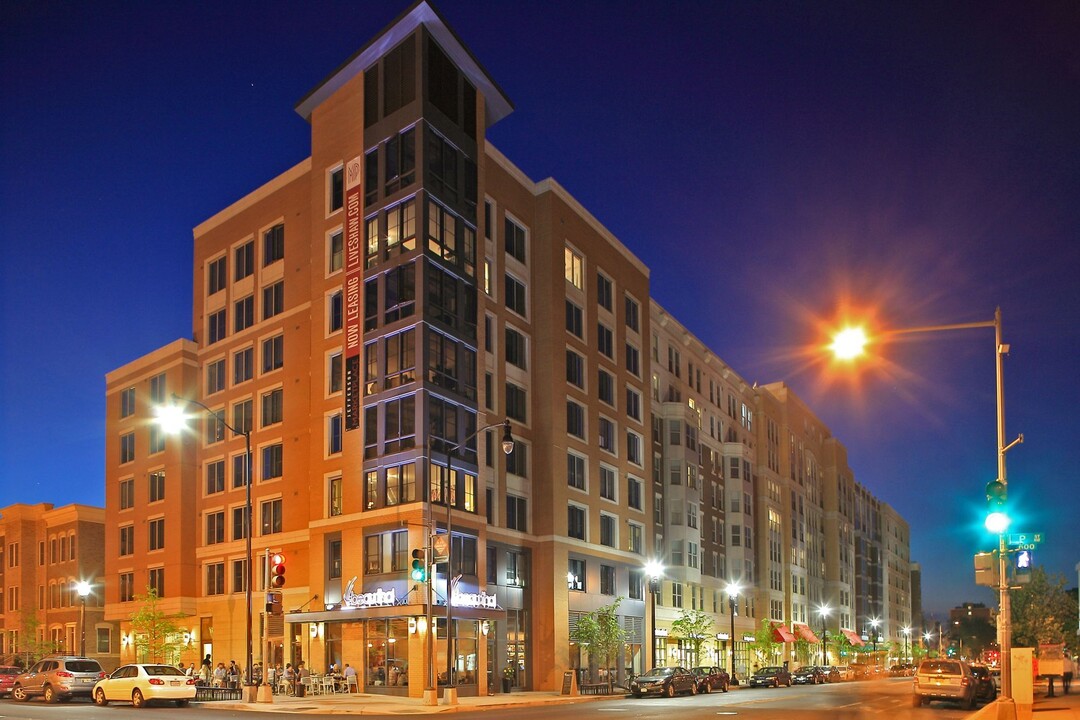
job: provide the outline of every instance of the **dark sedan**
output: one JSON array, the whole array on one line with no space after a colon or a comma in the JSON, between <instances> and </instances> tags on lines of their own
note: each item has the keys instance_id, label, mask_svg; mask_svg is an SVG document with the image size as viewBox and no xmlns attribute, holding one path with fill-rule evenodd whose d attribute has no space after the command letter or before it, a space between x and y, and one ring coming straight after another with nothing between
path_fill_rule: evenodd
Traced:
<instances>
[{"instance_id":1,"label":"dark sedan","mask_svg":"<svg viewBox=\"0 0 1080 720\"><path fill-rule=\"evenodd\" d=\"M804 666L796 670L792 675L792 682L795 684L822 684L826 682L826 677L822 669L816 666Z\"/></svg>"},{"instance_id":2,"label":"dark sedan","mask_svg":"<svg viewBox=\"0 0 1080 720\"><path fill-rule=\"evenodd\" d=\"M692 669L693 674L698 678L698 693L709 693L715 690L723 692L728 692L729 686L729 678L727 672L722 668L715 666L701 666Z\"/></svg>"},{"instance_id":3,"label":"dark sedan","mask_svg":"<svg viewBox=\"0 0 1080 720\"><path fill-rule=\"evenodd\" d=\"M750 678L749 683L749 687L778 687L782 685L789 687L792 685L792 676L785 668L778 666L768 666L757 669Z\"/></svg>"},{"instance_id":4,"label":"dark sedan","mask_svg":"<svg viewBox=\"0 0 1080 720\"><path fill-rule=\"evenodd\" d=\"M696 676L687 669L680 667L659 667L638 676L631 680L629 688L634 697L640 698L646 695L660 695L671 698L680 693L688 693L693 695L697 693L698 685Z\"/></svg>"},{"instance_id":5,"label":"dark sedan","mask_svg":"<svg viewBox=\"0 0 1080 720\"><path fill-rule=\"evenodd\" d=\"M984 665L978 665L972 664L970 668L975 681L975 694L976 700L983 701L991 701L995 699L997 695L997 687L990 673L990 669Z\"/></svg>"}]
</instances>

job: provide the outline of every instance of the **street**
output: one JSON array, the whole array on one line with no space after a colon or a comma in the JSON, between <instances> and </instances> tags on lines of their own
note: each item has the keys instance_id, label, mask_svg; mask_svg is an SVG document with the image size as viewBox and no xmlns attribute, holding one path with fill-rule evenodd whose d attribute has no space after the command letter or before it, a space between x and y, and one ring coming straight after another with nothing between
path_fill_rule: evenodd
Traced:
<instances>
[{"instance_id":1,"label":"street","mask_svg":"<svg viewBox=\"0 0 1080 720\"><path fill-rule=\"evenodd\" d=\"M610 720L618 716L659 720L677 713L683 718L699 718L725 716L747 720L795 720L817 718L883 717L905 720L960 720L971 714L957 705L937 703L921 708L911 708L911 678L885 680L770 689L740 689L724 694L638 699L624 697L568 704L550 704L516 707L459 708L459 713L511 720L531 720L573 713L576 720ZM184 708L160 706L139 710L120 704L100 708L87 701L74 701L65 705L48 705L39 700L23 703L0 701L0 720L33 720L63 718L67 720L126 717L136 717L151 720L175 720L196 712L200 718L284 718L302 714L306 717L327 717L344 714L362 714L366 717L392 717L396 715L431 714L435 709L403 704L381 715L372 708L364 708L363 699L348 708L337 706L332 712L320 713L318 699L308 703L288 705L288 711L258 706L258 710L238 710L207 703Z\"/></svg>"}]
</instances>

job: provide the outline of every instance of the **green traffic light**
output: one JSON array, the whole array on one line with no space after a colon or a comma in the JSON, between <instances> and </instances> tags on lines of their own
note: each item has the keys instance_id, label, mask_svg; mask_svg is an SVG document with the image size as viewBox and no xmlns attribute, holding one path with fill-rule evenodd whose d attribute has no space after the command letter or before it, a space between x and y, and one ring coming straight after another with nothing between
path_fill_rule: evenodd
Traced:
<instances>
[{"instance_id":1,"label":"green traffic light","mask_svg":"<svg viewBox=\"0 0 1080 720\"><path fill-rule=\"evenodd\" d=\"M1000 480L996 479L986 484L986 496L988 504L988 512L985 522L985 526L988 531L995 534L1001 534L1009 528L1010 520L1006 508L1007 487Z\"/></svg>"}]
</instances>

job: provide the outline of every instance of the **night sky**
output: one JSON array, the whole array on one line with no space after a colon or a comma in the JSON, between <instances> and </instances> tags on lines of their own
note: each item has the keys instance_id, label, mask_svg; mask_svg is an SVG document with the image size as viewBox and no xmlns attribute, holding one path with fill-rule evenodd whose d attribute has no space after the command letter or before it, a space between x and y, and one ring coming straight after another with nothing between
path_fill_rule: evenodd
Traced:
<instances>
[{"instance_id":1,"label":"night sky","mask_svg":"<svg viewBox=\"0 0 1080 720\"><path fill-rule=\"evenodd\" d=\"M1007 440L1023 432L1026 441L1008 452L1009 495L1021 516L1013 528L1047 533L1036 561L1075 584L1080 551L1077 451L1080 446L1080 3L1060 2L503 2L444 0L436 5L517 108L489 132L490 141L535 181L553 176L652 270L652 296L749 382L787 381L847 447L856 479L912 523L912 559L922 564L925 607L939 614L964 601L997 603L992 591L973 585L972 554L992 544L982 527L984 485L996 476L993 330L983 329L910 336L884 346L857 372L830 367L824 358L825 330L840 316L871 316L879 329L991 320L998 305L1004 320ZM104 504L104 374L191 332L192 227L308 156L310 135L294 104L408 6L406 2L72 2L5 0L0 12L0 506L20 502Z\"/></svg>"}]
</instances>

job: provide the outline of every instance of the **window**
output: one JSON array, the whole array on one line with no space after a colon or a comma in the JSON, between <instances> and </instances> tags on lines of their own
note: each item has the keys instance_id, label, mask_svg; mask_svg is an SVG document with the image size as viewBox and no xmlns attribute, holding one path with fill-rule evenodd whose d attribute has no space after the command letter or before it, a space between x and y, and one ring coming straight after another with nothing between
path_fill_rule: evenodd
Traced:
<instances>
[{"instance_id":1,"label":"window","mask_svg":"<svg viewBox=\"0 0 1080 720\"><path fill-rule=\"evenodd\" d=\"M237 247L234 252L234 280L238 281L252 275L254 271L254 240L249 241Z\"/></svg>"},{"instance_id":2,"label":"window","mask_svg":"<svg viewBox=\"0 0 1080 720\"><path fill-rule=\"evenodd\" d=\"M341 476L336 476L329 479L328 484L328 515L332 517L339 516L343 513L343 484Z\"/></svg>"},{"instance_id":3,"label":"window","mask_svg":"<svg viewBox=\"0 0 1080 720\"><path fill-rule=\"evenodd\" d=\"M328 332L333 333L341 330L343 326L343 296L342 291L338 290L330 295L328 301L328 316L327 320Z\"/></svg>"},{"instance_id":4,"label":"window","mask_svg":"<svg viewBox=\"0 0 1080 720\"><path fill-rule=\"evenodd\" d=\"M327 389L329 394L337 393L343 391L343 358L342 353L338 352L333 354L329 357L327 377L328 387Z\"/></svg>"},{"instance_id":5,"label":"window","mask_svg":"<svg viewBox=\"0 0 1080 720\"><path fill-rule=\"evenodd\" d=\"M626 434L627 438L627 460L632 463L639 466L643 466L642 451L642 439L640 435L632 431L628 430Z\"/></svg>"},{"instance_id":6,"label":"window","mask_svg":"<svg viewBox=\"0 0 1080 720\"><path fill-rule=\"evenodd\" d=\"M612 311L612 307L613 285L611 280L601 273L597 272L597 300L599 306L609 311Z\"/></svg>"},{"instance_id":7,"label":"window","mask_svg":"<svg viewBox=\"0 0 1080 720\"><path fill-rule=\"evenodd\" d=\"M277 388L262 395L261 401L262 417L262 427L264 427L282 422L283 410L282 406L283 402L283 392L282 388Z\"/></svg>"},{"instance_id":8,"label":"window","mask_svg":"<svg viewBox=\"0 0 1080 720\"><path fill-rule=\"evenodd\" d=\"M135 437L134 433L128 433L120 437L119 450L119 460L121 464L131 462L135 459Z\"/></svg>"},{"instance_id":9,"label":"window","mask_svg":"<svg viewBox=\"0 0 1080 720\"><path fill-rule=\"evenodd\" d=\"M584 358L576 352L568 349L566 352L566 381L572 384L579 388L584 389L585 384Z\"/></svg>"},{"instance_id":10,"label":"window","mask_svg":"<svg viewBox=\"0 0 1080 720\"><path fill-rule=\"evenodd\" d=\"M606 327L603 323L598 323L598 327L597 348L601 353L610 359L614 359L613 351L613 334L610 328Z\"/></svg>"},{"instance_id":11,"label":"window","mask_svg":"<svg viewBox=\"0 0 1080 720\"><path fill-rule=\"evenodd\" d=\"M628 386L626 389L626 412L627 416L640 422L641 420L641 394L635 389Z\"/></svg>"},{"instance_id":12,"label":"window","mask_svg":"<svg viewBox=\"0 0 1080 720\"><path fill-rule=\"evenodd\" d=\"M523 317L527 317L526 298L526 289L524 284L513 276L507 274L505 277L505 299L506 307Z\"/></svg>"},{"instance_id":13,"label":"window","mask_svg":"<svg viewBox=\"0 0 1080 720\"><path fill-rule=\"evenodd\" d=\"M639 331L639 305L637 301L628 295L625 298L625 323L627 327L636 332Z\"/></svg>"},{"instance_id":14,"label":"window","mask_svg":"<svg viewBox=\"0 0 1080 720\"><path fill-rule=\"evenodd\" d=\"M225 536L225 515L224 510L206 514L206 525L205 544L210 545L224 542Z\"/></svg>"},{"instance_id":15,"label":"window","mask_svg":"<svg viewBox=\"0 0 1080 720\"><path fill-rule=\"evenodd\" d=\"M206 595L221 595L225 593L225 567L223 562L211 563L206 566Z\"/></svg>"},{"instance_id":16,"label":"window","mask_svg":"<svg viewBox=\"0 0 1080 720\"><path fill-rule=\"evenodd\" d=\"M225 338L226 336L226 313L225 309L221 309L209 315L208 322L208 333L207 344L213 344Z\"/></svg>"},{"instance_id":17,"label":"window","mask_svg":"<svg viewBox=\"0 0 1080 720\"><path fill-rule=\"evenodd\" d=\"M120 602L128 602L134 600L134 574L130 573L121 573L119 576Z\"/></svg>"},{"instance_id":18,"label":"window","mask_svg":"<svg viewBox=\"0 0 1080 720\"><path fill-rule=\"evenodd\" d=\"M263 373L270 372L279 369L283 366L283 335L278 335L263 341L262 346L263 360L262 369Z\"/></svg>"},{"instance_id":19,"label":"window","mask_svg":"<svg viewBox=\"0 0 1080 720\"><path fill-rule=\"evenodd\" d=\"M567 433L582 440L585 440L585 421L584 406L568 399L567 404Z\"/></svg>"},{"instance_id":20,"label":"window","mask_svg":"<svg viewBox=\"0 0 1080 720\"><path fill-rule=\"evenodd\" d=\"M583 289L583 274L584 260L580 254L568 247L564 249L564 269L566 281L571 283L574 287L580 290Z\"/></svg>"},{"instance_id":21,"label":"window","mask_svg":"<svg viewBox=\"0 0 1080 720\"><path fill-rule=\"evenodd\" d=\"M613 468L601 464L600 469L600 496L606 500L616 501L617 473Z\"/></svg>"},{"instance_id":22,"label":"window","mask_svg":"<svg viewBox=\"0 0 1080 720\"><path fill-rule=\"evenodd\" d=\"M600 519L600 544L609 547L616 547L617 540L616 535L616 518L601 512Z\"/></svg>"},{"instance_id":23,"label":"window","mask_svg":"<svg viewBox=\"0 0 1080 720\"><path fill-rule=\"evenodd\" d=\"M262 478L264 481L282 477L282 443L277 443L262 448Z\"/></svg>"},{"instance_id":24,"label":"window","mask_svg":"<svg viewBox=\"0 0 1080 720\"><path fill-rule=\"evenodd\" d=\"M264 232L263 237L263 261L264 267L284 258L284 224L279 224Z\"/></svg>"},{"instance_id":25,"label":"window","mask_svg":"<svg viewBox=\"0 0 1080 720\"><path fill-rule=\"evenodd\" d=\"M615 567L601 564L600 569L600 593L604 595L615 595L615 586L616 574Z\"/></svg>"},{"instance_id":26,"label":"window","mask_svg":"<svg viewBox=\"0 0 1080 720\"><path fill-rule=\"evenodd\" d=\"M248 578L249 574L247 570L247 559L241 559L232 561L232 592L242 592L246 591Z\"/></svg>"},{"instance_id":27,"label":"window","mask_svg":"<svg viewBox=\"0 0 1080 720\"><path fill-rule=\"evenodd\" d=\"M625 345L626 357L626 370L636 377L640 377L640 352L638 348L628 343Z\"/></svg>"},{"instance_id":28,"label":"window","mask_svg":"<svg viewBox=\"0 0 1080 720\"><path fill-rule=\"evenodd\" d=\"M629 570L628 598L632 600L643 600L644 575L641 570Z\"/></svg>"},{"instance_id":29,"label":"window","mask_svg":"<svg viewBox=\"0 0 1080 720\"><path fill-rule=\"evenodd\" d=\"M248 517L247 506L245 505L233 508L232 513L232 540L240 540L246 538L250 523L250 518Z\"/></svg>"},{"instance_id":30,"label":"window","mask_svg":"<svg viewBox=\"0 0 1080 720\"><path fill-rule=\"evenodd\" d=\"M567 469L568 486L585 491L586 483L585 459L573 453L568 453L567 456L568 463Z\"/></svg>"},{"instance_id":31,"label":"window","mask_svg":"<svg viewBox=\"0 0 1080 720\"><path fill-rule=\"evenodd\" d=\"M340 230L336 230L329 235L327 241L328 273L333 273L342 269L344 256L343 247L343 232Z\"/></svg>"},{"instance_id":32,"label":"window","mask_svg":"<svg viewBox=\"0 0 1080 720\"><path fill-rule=\"evenodd\" d=\"M223 256L209 262L208 273L208 295L213 295L218 292L225 289L227 283L226 268L226 258Z\"/></svg>"},{"instance_id":33,"label":"window","mask_svg":"<svg viewBox=\"0 0 1080 720\"><path fill-rule=\"evenodd\" d=\"M250 295L237 301L234 305L234 332L239 332L254 325L254 296Z\"/></svg>"},{"instance_id":34,"label":"window","mask_svg":"<svg viewBox=\"0 0 1080 720\"><path fill-rule=\"evenodd\" d=\"M606 404L610 406L615 406L615 389L614 376L602 369L598 371L598 389L599 399Z\"/></svg>"},{"instance_id":35,"label":"window","mask_svg":"<svg viewBox=\"0 0 1080 720\"><path fill-rule=\"evenodd\" d=\"M508 217L504 217L504 241L506 253L523 264L527 262L526 245L526 230Z\"/></svg>"},{"instance_id":36,"label":"window","mask_svg":"<svg viewBox=\"0 0 1080 720\"><path fill-rule=\"evenodd\" d=\"M120 508L122 510L134 507L134 479L129 478L120 481L119 486Z\"/></svg>"},{"instance_id":37,"label":"window","mask_svg":"<svg viewBox=\"0 0 1080 720\"><path fill-rule=\"evenodd\" d=\"M225 368L225 360L223 358L206 363L206 394L212 394L224 390L226 385Z\"/></svg>"},{"instance_id":38,"label":"window","mask_svg":"<svg viewBox=\"0 0 1080 720\"><path fill-rule=\"evenodd\" d=\"M364 565L366 574L375 574L383 572L382 543L383 536L380 534L366 536L364 539Z\"/></svg>"},{"instance_id":39,"label":"window","mask_svg":"<svg viewBox=\"0 0 1080 720\"><path fill-rule=\"evenodd\" d=\"M134 553L134 526L124 526L119 528L119 556L128 556Z\"/></svg>"},{"instance_id":40,"label":"window","mask_svg":"<svg viewBox=\"0 0 1080 720\"><path fill-rule=\"evenodd\" d=\"M566 300L566 327L567 331L579 338L583 339L583 312L581 308L569 300Z\"/></svg>"},{"instance_id":41,"label":"window","mask_svg":"<svg viewBox=\"0 0 1080 720\"><path fill-rule=\"evenodd\" d=\"M510 454L506 455L506 472L521 477L528 477L527 460L527 454L528 446L519 440L514 443L514 447ZM493 443L489 443L488 445L489 449Z\"/></svg>"},{"instance_id":42,"label":"window","mask_svg":"<svg viewBox=\"0 0 1080 720\"><path fill-rule=\"evenodd\" d=\"M342 451L342 434L343 426L341 413L337 413L327 418L327 453L331 455L341 453Z\"/></svg>"},{"instance_id":43,"label":"window","mask_svg":"<svg viewBox=\"0 0 1080 720\"><path fill-rule=\"evenodd\" d=\"M386 252L387 258L396 252L407 252L416 249L417 222L416 215L416 199L410 199L397 205L387 209L385 213L387 226L386 237ZM409 184L413 181L410 177Z\"/></svg>"},{"instance_id":44,"label":"window","mask_svg":"<svg viewBox=\"0 0 1080 720\"><path fill-rule=\"evenodd\" d=\"M205 443L212 444L224 440L224 435L225 429L223 419L216 411L206 416L204 421L205 425Z\"/></svg>"},{"instance_id":45,"label":"window","mask_svg":"<svg viewBox=\"0 0 1080 720\"><path fill-rule=\"evenodd\" d=\"M568 505L568 526L567 533L569 537L584 540L586 539L586 512L584 508L574 505Z\"/></svg>"},{"instance_id":46,"label":"window","mask_svg":"<svg viewBox=\"0 0 1080 720\"><path fill-rule=\"evenodd\" d=\"M135 387L123 389L120 395L120 418L125 418L131 416L135 413Z\"/></svg>"},{"instance_id":47,"label":"window","mask_svg":"<svg viewBox=\"0 0 1080 720\"><path fill-rule=\"evenodd\" d=\"M415 396L410 395L405 397L389 401L385 405L385 416L384 429L385 435L384 452L389 454L413 447L415 443Z\"/></svg>"},{"instance_id":48,"label":"window","mask_svg":"<svg viewBox=\"0 0 1080 720\"><path fill-rule=\"evenodd\" d=\"M506 499L506 528L526 532L527 532L527 499L507 494Z\"/></svg>"},{"instance_id":49,"label":"window","mask_svg":"<svg viewBox=\"0 0 1080 720\"><path fill-rule=\"evenodd\" d=\"M282 502L281 497L273 500L265 501L261 503L262 535L274 534L282 532Z\"/></svg>"},{"instance_id":50,"label":"window","mask_svg":"<svg viewBox=\"0 0 1080 720\"><path fill-rule=\"evenodd\" d=\"M164 470L158 470L149 473L148 477L149 493L149 502L157 502L165 499L165 474Z\"/></svg>"},{"instance_id":51,"label":"window","mask_svg":"<svg viewBox=\"0 0 1080 720\"><path fill-rule=\"evenodd\" d=\"M629 551L640 555L643 551L643 530L642 526L635 523L628 523L629 539Z\"/></svg>"},{"instance_id":52,"label":"window","mask_svg":"<svg viewBox=\"0 0 1080 720\"><path fill-rule=\"evenodd\" d=\"M513 587L524 587L524 581L527 574L526 562L524 554L513 550L509 550L505 553L506 563L506 571L505 576L507 585Z\"/></svg>"},{"instance_id":53,"label":"window","mask_svg":"<svg viewBox=\"0 0 1080 720\"><path fill-rule=\"evenodd\" d=\"M342 540L333 540L328 543L327 556L327 569L329 579L340 579L342 574Z\"/></svg>"},{"instance_id":54,"label":"window","mask_svg":"<svg viewBox=\"0 0 1080 720\"><path fill-rule=\"evenodd\" d=\"M615 439L616 431L615 424L607 418L601 417L599 420L599 447L611 453L615 453Z\"/></svg>"},{"instance_id":55,"label":"window","mask_svg":"<svg viewBox=\"0 0 1080 720\"><path fill-rule=\"evenodd\" d=\"M628 476L627 481L627 504L631 509L642 510L642 481L632 476Z\"/></svg>"},{"instance_id":56,"label":"window","mask_svg":"<svg viewBox=\"0 0 1080 720\"><path fill-rule=\"evenodd\" d=\"M526 423L527 413L527 395L525 389L511 382L507 382L505 387L506 397L506 413L507 417L522 423Z\"/></svg>"},{"instance_id":57,"label":"window","mask_svg":"<svg viewBox=\"0 0 1080 720\"><path fill-rule=\"evenodd\" d=\"M416 296L415 287L415 263L410 264L396 268L385 275L385 302L384 323L391 323L410 316L414 313Z\"/></svg>"},{"instance_id":58,"label":"window","mask_svg":"<svg viewBox=\"0 0 1080 720\"><path fill-rule=\"evenodd\" d=\"M206 494L212 494L224 491L225 483L225 463L223 459L206 463Z\"/></svg>"},{"instance_id":59,"label":"window","mask_svg":"<svg viewBox=\"0 0 1080 720\"><path fill-rule=\"evenodd\" d=\"M585 582L586 572L585 561L580 559L568 558L568 565L567 582L569 590L584 592L586 586Z\"/></svg>"},{"instance_id":60,"label":"window","mask_svg":"<svg viewBox=\"0 0 1080 720\"><path fill-rule=\"evenodd\" d=\"M253 401L249 399L233 404L233 420L234 436L238 436L250 431L252 427L253 413Z\"/></svg>"},{"instance_id":61,"label":"window","mask_svg":"<svg viewBox=\"0 0 1080 720\"><path fill-rule=\"evenodd\" d=\"M165 545L165 518L158 518L149 521L148 526L148 549L152 551L164 549Z\"/></svg>"},{"instance_id":62,"label":"window","mask_svg":"<svg viewBox=\"0 0 1080 720\"><path fill-rule=\"evenodd\" d=\"M506 327L505 332L505 343L506 361L523 370L527 370L527 341L526 337L511 327Z\"/></svg>"},{"instance_id":63,"label":"window","mask_svg":"<svg viewBox=\"0 0 1080 720\"><path fill-rule=\"evenodd\" d=\"M152 424L149 429L149 445L148 454L162 453L165 449L165 432L162 427L156 424Z\"/></svg>"},{"instance_id":64,"label":"window","mask_svg":"<svg viewBox=\"0 0 1080 720\"><path fill-rule=\"evenodd\" d=\"M416 137L416 130L414 126L397 135L392 137L385 143L385 195L389 196L415 182Z\"/></svg>"},{"instance_id":65,"label":"window","mask_svg":"<svg viewBox=\"0 0 1080 720\"><path fill-rule=\"evenodd\" d=\"M162 404L165 402L166 388L166 375L163 373L150 378L150 400L152 404Z\"/></svg>"},{"instance_id":66,"label":"window","mask_svg":"<svg viewBox=\"0 0 1080 720\"><path fill-rule=\"evenodd\" d=\"M248 347L233 354L233 369L234 375L233 384L236 385L252 379L253 375L253 347Z\"/></svg>"},{"instance_id":67,"label":"window","mask_svg":"<svg viewBox=\"0 0 1080 720\"><path fill-rule=\"evenodd\" d=\"M344 194L344 171L343 167L338 167L329 171L328 186L329 205L328 209L330 213L340 210L343 206Z\"/></svg>"},{"instance_id":68,"label":"window","mask_svg":"<svg viewBox=\"0 0 1080 720\"><path fill-rule=\"evenodd\" d=\"M262 319L266 320L275 316L283 312L284 306L284 281L282 280L263 288L263 308Z\"/></svg>"},{"instance_id":69,"label":"window","mask_svg":"<svg viewBox=\"0 0 1080 720\"><path fill-rule=\"evenodd\" d=\"M673 582L672 585L672 607L677 608L683 608L683 588L681 583Z\"/></svg>"}]
</instances>

